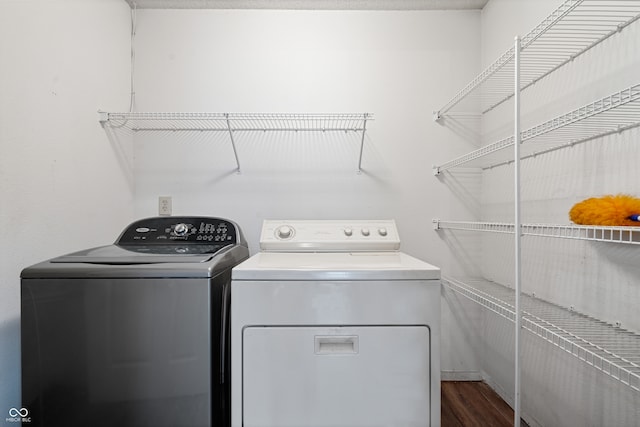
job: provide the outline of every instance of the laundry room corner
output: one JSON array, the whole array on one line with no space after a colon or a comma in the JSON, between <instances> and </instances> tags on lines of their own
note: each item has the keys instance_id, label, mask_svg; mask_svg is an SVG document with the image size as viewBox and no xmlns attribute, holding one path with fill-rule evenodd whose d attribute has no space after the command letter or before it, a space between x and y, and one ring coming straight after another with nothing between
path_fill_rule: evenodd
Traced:
<instances>
[{"instance_id":1,"label":"laundry room corner","mask_svg":"<svg viewBox=\"0 0 640 427\"><path fill-rule=\"evenodd\" d=\"M28 424L50 427L181 427L413 425L450 426L452 403L464 411L488 406L446 395L460 385L475 398L487 397L481 390L496 392L504 425L540 427L633 427L640 418L640 227L638 207L640 171L640 0L0 0L0 427ZM598 219L575 217L575 210L587 201L628 200ZM483 424L486 413L459 417Z\"/></svg>"}]
</instances>

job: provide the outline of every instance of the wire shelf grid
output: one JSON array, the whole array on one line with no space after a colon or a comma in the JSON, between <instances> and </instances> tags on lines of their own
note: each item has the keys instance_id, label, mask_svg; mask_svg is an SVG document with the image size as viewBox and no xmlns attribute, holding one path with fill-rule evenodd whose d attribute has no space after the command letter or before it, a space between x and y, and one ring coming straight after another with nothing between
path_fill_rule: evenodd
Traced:
<instances>
[{"instance_id":1,"label":"wire shelf grid","mask_svg":"<svg viewBox=\"0 0 640 427\"><path fill-rule=\"evenodd\" d=\"M640 2L628 0L566 0L542 22L521 39L521 89L527 88L640 18ZM469 109L477 106L482 113L486 113L505 101L513 97L514 90L513 83L515 52L513 46L503 54L461 90L435 114L436 120L457 108Z\"/></svg>"},{"instance_id":2,"label":"wire shelf grid","mask_svg":"<svg viewBox=\"0 0 640 427\"><path fill-rule=\"evenodd\" d=\"M549 151L623 131L640 125L640 83L532 127L521 132L521 139L522 143L521 158L529 158ZM485 146L438 166L434 166L434 174L438 174L446 170L469 164L477 163L481 167L495 166L513 160L513 152L505 149L513 146L515 139L511 136Z\"/></svg>"},{"instance_id":3,"label":"wire shelf grid","mask_svg":"<svg viewBox=\"0 0 640 427\"><path fill-rule=\"evenodd\" d=\"M521 224L521 235L526 236L531 236L580 240L625 244L640 245L640 227L575 225L569 224L564 225L544 224ZM435 219L433 221L435 230L452 230L485 232L509 234L513 234L515 227L514 223L491 222L453 221L446 221Z\"/></svg>"},{"instance_id":4,"label":"wire shelf grid","mask_svg":"<svg viewBox=\"0 0 640 427\"><path fill-rule=\"evenodd\" d=\"M225 132L254 131L347 131L361 132L365 129L367 121L373 120L373 114L369 113L225 113L196 112L129 112L125 113L105 113L106 117L100 121L113 128L126 128L132 131L219 131Z\"/></svg>"},{"instance_id":5,"label":"wire shelf grid","mask_svg":"<svg viewBox=\"0 0 640 427\"><path fill-rule=\"evenodd\" d=\"M523 329L528 331L581 360L589 365L635 390L640 392L640 335L634 333L591 317L528 295L521 294ZM515 321L515 291L505 286L482 279L455 279L443 276L442 281L445 286L475 302L487 309L513 322Z\"/></svg>"}]
</instances>

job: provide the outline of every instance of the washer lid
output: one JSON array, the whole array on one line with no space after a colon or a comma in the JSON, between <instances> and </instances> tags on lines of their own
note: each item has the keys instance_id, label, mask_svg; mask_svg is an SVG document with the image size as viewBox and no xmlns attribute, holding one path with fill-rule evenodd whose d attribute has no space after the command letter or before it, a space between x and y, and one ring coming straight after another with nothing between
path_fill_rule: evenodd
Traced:
<instances>
[{"instance_id":1,"label":"washer lid","mask_svg":"<svg viewBox=\"0 0 640 427\"><path fill-rule=\"evenodd\" d=\"M125 248L115 245L109 245L85 250L73 253L52 259L50 263L82 263L108 265L126 265L172 263L201 263L211 260L224 245L211 245L210 249L202 245L168 245L164 247L156 245L152 247L138 246Z\"/></svg>"},{"instance_id":2,"label":"washer lid","mask_svg":"<svg viewBox=\"0 0 640 427\"><path fill-rule=\"evenodd\" d=\"M260 252L234 268L232 274L233 280L289 280L340 281L365 280L432 280L440 278L440 269L423 261L401 252L348 252L340 253Z\"/></svg>"}]
</instances>

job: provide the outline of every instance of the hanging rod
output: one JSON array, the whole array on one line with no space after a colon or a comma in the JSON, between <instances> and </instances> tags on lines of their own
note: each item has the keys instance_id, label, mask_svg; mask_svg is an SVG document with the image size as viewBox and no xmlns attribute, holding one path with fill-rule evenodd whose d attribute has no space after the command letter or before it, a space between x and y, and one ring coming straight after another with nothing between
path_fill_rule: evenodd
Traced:
<instances>
[{"instance_id":1,"label":"hanging rod","mask_svg":"<svg viewBox=\"0 0 640 427\"><path fill-rule=\"evenodd\" d=\"M525 89L603 41L607 39L640 18L640 2L624 0L566 0L554 11L522 39L522 48L520 69L522 78L521 88ZM433 115L436 121L457 107L464 105L465 110L472 109L486 113L513 96L514 48L512 47L503 54L470 82Z\"/></svg>"}]
</instances>

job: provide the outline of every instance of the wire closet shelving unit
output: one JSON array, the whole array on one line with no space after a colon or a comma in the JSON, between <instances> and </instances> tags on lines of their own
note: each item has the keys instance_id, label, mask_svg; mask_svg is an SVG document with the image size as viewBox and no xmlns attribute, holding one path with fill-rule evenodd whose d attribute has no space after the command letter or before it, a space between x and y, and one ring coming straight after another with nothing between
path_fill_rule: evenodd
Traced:
<instances>
[{"instance_id":1,"label":"wire closet shelving unit","mask_svg":"<svg viewBox=\"0 0 640 427\"><path fill-rule=\"evenodd\" d=\"M487 168L514 162L514 197L515 223L507 223L433 220L434 229L476 232L506 233L514 236L515 262L514 288L482 279L454 278L443 276L443 285L507 319L515 323L515 365L514 426L520 426L520 331L524 329L566 351L601 372L621 382L636 391L640 391L640 335L528 295L521 293L521 238L532 236L583 240L629 245L640 245L640 227L613 227L543 224L522 224L520 220L520 160L640 126L640 83L631 86L523 131L520 125L520 95L534 84L640 19L640 0L566 0L526 36L516 38L515 44L434 113L434 121L441 122L458 117L479 117L509 100L514 102L514 124L513 135L485 146L433 168L434 176L459 167Z\"/></svg>"},{"instance_id":2,"label":"wire closet shelving unit","mask_svg":"<svg viewBox=\"0 0 640 427\"><path fill-rule=\"evenodd\" d=\"M640 7L635 0L566 0L553 12L525 36L521 37L519 69L521 80L520 89L525 90L543 78L628 26L640 18ZM509 49L470 82L434 114L434 119L438 120L448 115L465 114L479 110L483 115L514 96L513 78L516 68L516 46Z\"/></svg>"},{"instance_id":3,"label":"wire closet shelving unit","mask_svg":"<svg viewBox=\"0 0 640 427\"><path fill-rule=\"evenodd\" d=\"M115 131L175 133L204 132L219 132L228 133L230 142L232 146L238 173L240 170L240 162L236 145L236 135L245 132L334 132L355 133L360 135L360 146L357 169L359 173L362 168L362 157L367 126L367 122L374 120L373 113L223 113L201 112L99 112L99 119L103 128Z\"/></svg>"}]
</instances>

